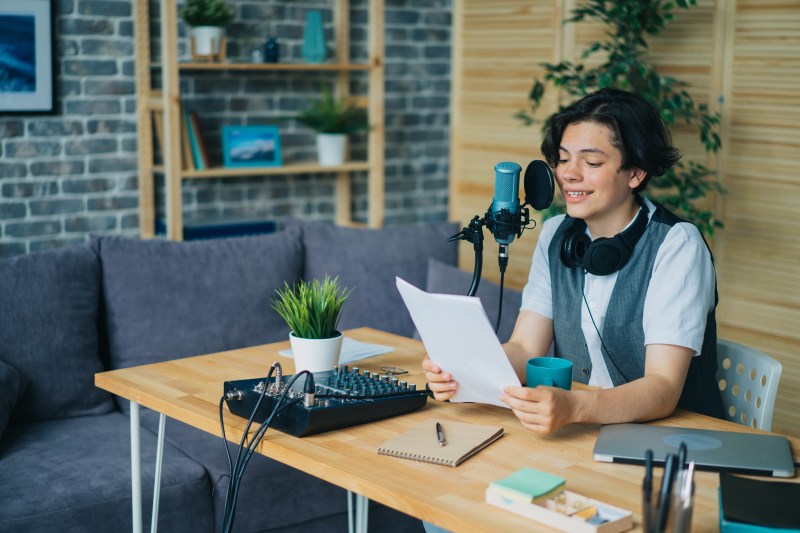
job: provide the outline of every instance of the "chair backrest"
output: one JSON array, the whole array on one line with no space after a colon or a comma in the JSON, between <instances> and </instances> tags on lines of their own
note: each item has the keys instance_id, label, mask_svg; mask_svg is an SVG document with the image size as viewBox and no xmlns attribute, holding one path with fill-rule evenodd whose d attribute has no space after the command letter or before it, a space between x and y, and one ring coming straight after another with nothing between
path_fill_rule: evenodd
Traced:
<instances>
[{"instance_id":1,"label":"chair backrest","mask_svg":"<svg viewBox=\"0 0 800 533\"><path fill-rule=\"evenodd\" d=\"M726 419L751 427L770 431L771 427L775 400L782 369L781 363L762 352L738 343L718 338L717 349L718 366L716 379L721 391Z\"/></svg>"}]
</instances>

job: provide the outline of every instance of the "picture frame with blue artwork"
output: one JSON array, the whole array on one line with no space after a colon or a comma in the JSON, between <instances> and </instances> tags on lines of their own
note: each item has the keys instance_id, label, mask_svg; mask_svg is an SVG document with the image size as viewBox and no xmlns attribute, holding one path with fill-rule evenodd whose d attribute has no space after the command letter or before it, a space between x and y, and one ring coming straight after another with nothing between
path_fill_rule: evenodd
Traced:
<instances>
[{"instance_id":1,"label":"picture frame with blue artwork","mask_svg":"<svg viewBox=\"0 0 800 533\"><path fill-rule=\"evenodd\" d=\"M0 72L0 113L34 114L54 112L54 29L52 0L0 0Z\"/></svg>"},{"instance_id":2,"label":"picture frame with blue artwork","mask_svg":"<svg viewBox=\"0 0 800 533\"><path fill-rule=\"evenodd\" d=\"M266 125L242 126L223 126L222 135L223 161L224 167L273 167L282 165L281 147L278 127Z\"/></svg>"}]
</instances>

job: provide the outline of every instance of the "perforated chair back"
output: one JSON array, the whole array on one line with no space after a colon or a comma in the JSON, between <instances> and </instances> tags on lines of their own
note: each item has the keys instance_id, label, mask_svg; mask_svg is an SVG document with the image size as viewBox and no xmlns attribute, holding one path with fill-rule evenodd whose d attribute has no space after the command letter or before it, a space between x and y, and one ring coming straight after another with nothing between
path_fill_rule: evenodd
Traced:
<instances>
[{"instance_id":1,"label":"perforated chair back","mask_svg":"<svg viewBox=\"0 0 800 533\"><path fill-rule=\"evenodd\" d=\"M775 399L782 370L782 366L780 362L757 350L729 340L718 339L717 348L718 367L716 377L722 396L726 419L751 427L770 431L772 422Z\"/></svg>"}]
</instances>

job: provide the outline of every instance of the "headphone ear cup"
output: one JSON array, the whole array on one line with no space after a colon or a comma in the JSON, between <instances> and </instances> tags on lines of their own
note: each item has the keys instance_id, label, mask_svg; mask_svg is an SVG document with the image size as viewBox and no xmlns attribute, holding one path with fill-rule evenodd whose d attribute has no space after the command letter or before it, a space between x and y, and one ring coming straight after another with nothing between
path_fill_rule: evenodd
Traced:
<instances>
[{"instance_id":1,"label":"headphone ear cup","mask_svg":"<svg viewBox=\"0 0 800 533\"><path fill-rule=\"evenodd\" d=\"M564 265L568 267L582 267L584 256L591 242L589 238L584 232L580 232L570 229L564 233L562 240L561 251L561 260Z\"/></svg>"},{"instance_id":2,"label":"headphone ear cup","mask_svg":"<svg viewBox=\"0 0 800 533\"><path fill-rule=\"evenodd\" d=\"M615 239L599 237L593 241L586 251L583 261L584 267L587 271L593 274L602 276L610 274L620 269L624 262L623 259L625 255Z\"/></svg>"}]
</instances>

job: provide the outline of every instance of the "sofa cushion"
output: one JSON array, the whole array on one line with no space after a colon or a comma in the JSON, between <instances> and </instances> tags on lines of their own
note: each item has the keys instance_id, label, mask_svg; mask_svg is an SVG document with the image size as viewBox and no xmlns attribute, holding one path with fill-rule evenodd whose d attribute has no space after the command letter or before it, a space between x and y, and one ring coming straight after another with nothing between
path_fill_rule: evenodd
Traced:
<instances>
[{"instance_id":1,"label":"sofa cushion","mask_svg":"<svg viewBox=\"0 0 800 533\"><path fill-rule=\"evenodd\" d=\"M452 265L433 259L428 262L427 287L427 292L466 295L471 287L473 274L464 271ZM511 335L517 319L521 305L521 292L504 286L501 320L498 336L501 342L507 342ZM493 327L496 323L499 300L499 285L483 278L479 283L477 294Z\"/></svg>"},{"instance_id":2,"label":"sofa cushion","mask_svg":"<svg viewBox=\"0 0 800 533\"><path fill-rule=\"evenodd\" d=\"M0 361L0 438L1 438L16 404L27 385L19 373L12 367Z\"/></svg>"},{"instance_id":3,"label":"sofa cushion","mask_svg":"<svg viewBox=\"0 0 800 533\"><path fill-rule=\"evenodd\" d=\"M132 531L131 500L130 423L123 414L116 412L104 415L10 425L0 448L0 531L23 531L27 533L62 531L101 532ZM214 531L210 483L205 469L166 442L164 449L159 510L159 531L196 533ZM144 429L140 437L142 462L143 522L149 524L152 499L157 436Z\"/></svg>"},{"instance_id":4,"label":"sofa cushion","mask_svg":"<svg viewBox=\"0 0 800 533\"><path fill-rule=\"evenodd\" d=\"M113 408L110 394L94 387L94 374L103 370L98 350L98 316L100 301L100 264L98 258L88 245L79 245L26 255L0 261L0 360L14 367L29 385L13 412L12 420L18 422L105 413Z\"/></svg>"},{"instance_id":5,"label":"sofa cushion","mask_svg":"<svg viewBox=\"0 0 800 533\"><path fill-rule=\"evenodd\" d=\"M95 240L103 262L103 281L111 368L121 368L277 341L288 338L288 327L269 305L275 289L299 279L302 267L302 251L298 230L259 236L187 242L135 239L119 237L102 237Z\"/></svg>"},{"instance_id":6,"label":"sofa cushion","mask_svg":"<svg viewBox=\"0 0 800 533\"><path fill-rule=\"evenodd\" d=\"M395 276L399 276L415 286L424 287L426 283L428 258L435 258L446 263L455 264L457 259L457 244L446 240L459 230L456 223L442 223L388 227L380 229L370 229L339 227L326 224L293 221L302 228L305 251L304 280L321 279L326 275L338 276L342 285L355 289L344 307L339 329L367 326L410 337L414 331L413 323L396 287Z\"/></svg>"}]
</instances>

